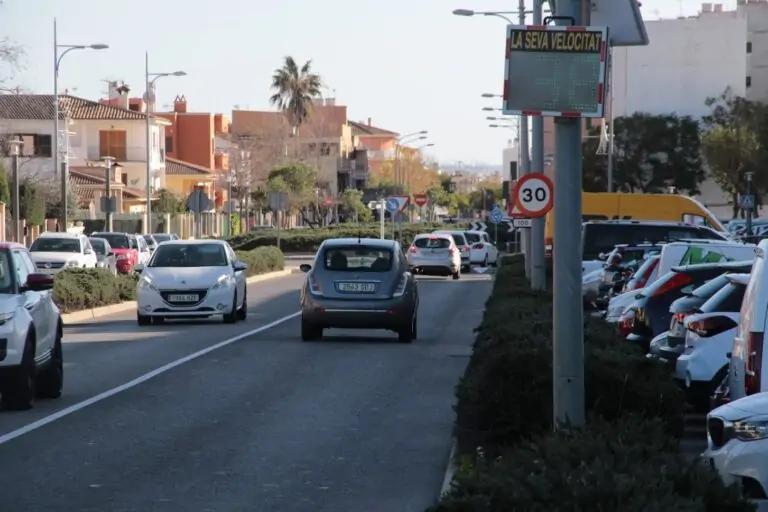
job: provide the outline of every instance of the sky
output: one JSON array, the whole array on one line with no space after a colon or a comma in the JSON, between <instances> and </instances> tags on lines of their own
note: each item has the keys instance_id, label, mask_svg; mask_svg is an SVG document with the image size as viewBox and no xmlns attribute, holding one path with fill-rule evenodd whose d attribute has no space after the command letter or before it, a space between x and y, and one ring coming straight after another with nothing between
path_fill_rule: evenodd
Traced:
<instances>
[{"instance_id":1,"label":"sky","mask_svg":"<svg viewBox=\"0 0 768 512\"><path fill-rule=\"evenodd\" d=\"M106 95L106 80L124 80L138 97L144 93L144 51L148 52L151 74L185 70L187 77L164 77L157 82L158 108L171 104L178 93L186 95L189 111L231 113L231 109L269 109L271 75L288 54L301 63L310 60L326 86L325 95L348 107L349 120L364 121L371 117L373 125L404 134L428 129L431 155L441 161L501 165L502 150L514 136L513 130L489 128L483 107L501 108L501 101L481 98L482 93L500 93L503 88L505 21L492 17L459 17L451 14L457 8L479 11L515 11L517 2L506 4L497 0L324 0L217 0L213 2L170 0L136 0L107 7L105 0L4 0L0 10L0 38L8 36L26 47L25 69L15 77L18 84L36 93L53 93L53 18L58 18L58 44L109 44L108 51L71 51L62 60L59 83L73 95L95 100ZM696 14L702 1L642 0L643 18L654 19ZM726 9L735 8L735 0L722 1ZM534 0L526 0L529 10Z\"/></svg>"}]
</instances>

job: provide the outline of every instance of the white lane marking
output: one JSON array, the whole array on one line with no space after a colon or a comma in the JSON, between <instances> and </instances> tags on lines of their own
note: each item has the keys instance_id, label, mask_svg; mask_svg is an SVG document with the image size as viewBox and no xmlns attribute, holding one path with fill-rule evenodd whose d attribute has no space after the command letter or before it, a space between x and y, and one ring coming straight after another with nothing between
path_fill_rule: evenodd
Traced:
<instances>
[{"instance_id":1,"label":"white lane marking","mask_svg":"<svg viewBox=\"0 0 768 512\"><path fill-rule=\"evenodd\" d=\"M90 398L75 404L0 436L0 445L8 442L104 400L141 384L151 379L169 371L179 366L248 337L262 332L277 326L299 316L302 312L295 312L270 323L243 333L171 362L121 385L110 389Z\"/></svg>"}]
</instances>

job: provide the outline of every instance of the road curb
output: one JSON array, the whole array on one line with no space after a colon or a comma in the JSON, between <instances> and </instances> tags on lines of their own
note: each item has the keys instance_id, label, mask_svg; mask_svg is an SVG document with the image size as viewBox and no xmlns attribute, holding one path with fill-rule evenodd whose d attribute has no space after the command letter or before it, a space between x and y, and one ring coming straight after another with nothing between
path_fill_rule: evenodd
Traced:
<instances>
[{"instance_id":1,"label":"road curb","mask_svg":"<svg viewBox=\"0 0 768 512\"><path fill-rule=\"evenodd\" d=\"M131 310L136 308L138 304L134 301L121 302L122 303L67 313L61 315L61 319L64 324L81 322L112 314L119 313ZM297 268L291 267L283 270L252 276L246 280L247 284L253 284L275 278L284 277L301 271Z\"/></svg>"},{"instance_id":2,"label":"road curb","mask_svg":"<svg viewBox=\"0 0 768 512\"><path fill-rule=\"evenodd\" d=\"M450 490L456 470L455 460L456 456L457 448L457 443L455 439L453 441L448 463L440 493L440 498L444 497Z\"/></svg>"}]
</instances>

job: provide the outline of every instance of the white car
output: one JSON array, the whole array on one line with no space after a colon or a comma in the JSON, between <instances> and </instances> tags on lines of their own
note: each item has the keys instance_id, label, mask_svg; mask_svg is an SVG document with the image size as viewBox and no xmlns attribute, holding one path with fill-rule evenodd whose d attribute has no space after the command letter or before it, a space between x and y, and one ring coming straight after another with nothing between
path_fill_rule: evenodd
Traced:
<instances>
[{"instance_id":1,"label":"white car","mask_svg":"<svg viewBox=\"0 0 768 512\"><path fill-rule=\"evenodd\" d=\"M729 364L728 353L731 349L740 319L739 312L749 278L748 274L727 274L728 283L705 302L699 309L700 313L689 315L685 320L685 351L676 361L675 379L682 385L691 403L699 410L706 411L709 407L709 399L728 373Z\"/></svg>"},{"instance_id":2,"label":"white car","mask_svg":"<svg viewBox=\"0 0 768 512\"><path fill-rule=\"evenodd\" d=\"M460 253L461 259L461 271L469 273L471 269L470 256L470 245L467 240L465 232L457 230L435 230L433 234L448 234L453 238L454 242Z\"/></svg>"},{"instance_id":3,"label":"white car","mask_svg":"<svg viewBox=\"0 0 768 512\"><path fill-rule=\"evenodd\" d=\"M420 234L415 237L406 254L406 260L411 271L417 274L452 276L454 280L460 279L461 271L461 256L452 236L448 234L434 234Z\"/></svg>"},{"instance_id":4,"label":"white car","mask_svg":"<svg viewBox=\"0 0 768 512\"><path fill-rule=\"evenodd\" d=\"M494 266L498 265L498 250L491 240L487 232L483 231L468 231L464 233L467 241L470 245L470 263L473 265L478 265L483 267Z\"/></svg>"},{"instance_id":5,"label":"white car","mask_svg":"<svg viewBox=\"0 0 768 512\"><path fill-rule=\"evenodd\" d=\"M2 342L0 353L0 408L7 410L27 410L33 407L36 398L60 398L63 386L63 365L62 342L63 327L59 310L52 299L53 276L38 273L25 246L15 243L1 243L0 248L0 338Z\"/></svg>"},{"instance_id":6,"label":"white car","mask_svg":"<svg viewBox=\"0 0 768 512\"><path fill-rule=\"evenodd\" d=\"M98 258L88 239L85 235L59 232L43 232L31 245L29 252L39 272L53 275L67 268L96 268Z\"/></svg>"},{"instance_id":7,"label":"white car","mask_svg":"<svg viewBox=\"0 0 768 512\"><path fill-rule=\"evenodd\" d=\"M708 446L701 456L717 471L726 485L740 484L750 498L764 499L768 491L768 393L761 392L730 402L711 411L707 416L707 432Z\"/></svg>"},{"instance_id":8,"label":"white car","mask_svg":"<svg viewBox=\"0 0 768 512\"><path fill-rule=\"evenodd\" d=\"M246 264L238 260L227 242L216 240L177 240L160 243L147 266L137 265L134 270L141 272L137 288L137 321L140 326L161 322L167 318L196 318L222 315L225 324L247 319L247 309Z\"/></svg>"}]
</instances>

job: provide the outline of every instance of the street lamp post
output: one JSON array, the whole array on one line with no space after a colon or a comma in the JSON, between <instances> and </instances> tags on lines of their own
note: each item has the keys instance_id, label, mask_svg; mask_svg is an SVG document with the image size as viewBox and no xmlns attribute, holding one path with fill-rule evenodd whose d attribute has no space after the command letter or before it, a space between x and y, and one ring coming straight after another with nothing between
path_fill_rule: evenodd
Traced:
<instances>
[{"instance_id":1,"label":"street lamp post","mask_svg":"<svg viewBox=\"0 0 768 512\"><path fill-rule=\"evenodd\" d=\"M111 191L112 175L112 168L116 160L115 157L109 156L104 156L102 159L105 165L105 185L106 200L104 203L106 207L105 216L105 228L107 232L111 232L113 229L113 211Z\"/></svg>"},{"instance_id":2,"label":"street lamp post","mask_svg":"<svg viewBox=\"0 0 768 512\"><path fill-rule=\"evenodd\" d=\"M179 77L186 76L186 72L178 70L178 71L162 73L150 73L149 68L149 64L148 51L145 51L145 72L146 119L145 123L146 139L146 152L145 156L146 160L146 220L145 232L150 233L152 229L151 222L152 178L151 123L151 117L153 102L154 102L152 94L155 82L162 77L171 76Z\"/></svg>"},{"instance_id":3,"label":"street lamp post","mask_svg":"<svg viewBox=\"0 0 768 512\"><path fill-rule=\"evenodd\" d=\"M105 44L75 45L64 45L58 43L57 26L56 18L53 19L53 35L54 65L53 69L54 79L54 148L52 148L53 157L54 175L59 169L59 151L62 150L63 158L61 165L61 227L62 231L66 231L68 222L67 215L68 171L66 154L68 147L61 148L62 142L60 141L59 124L59 113L60 109L59 100L59 92L58 79L61 61L65 55L71 51L87 49L100 50L110 48ZM65 50L60 54L59 49Z\"/></svg>"},{"instance_id":4,"label":"street lamp post","mask_svg":"<svg viewBox=\"0 0 768 512\"><path fill-rule=\"evenodd\" d=\"M23 141L17 140L9 140L12 159L13 203L12 213L13 221L13 241L17 243L21 241L20 224L20 191L19 168L19 156Z\"/></svg>"},{"instance_id":5,"label":"street lamp post","mask_svg":"<svg viewBox=\"0 0 768 512\"><path fill-rule=\"evenodd\" d=\"M416 140L423 140L427 138L428 130L423 130L421 131L412 133L401 136L395 141L395 152L393 166L394 181L396 185L401 184L402 178L400 175L399 164L399 150L401 145L406 142L413 142ZM406 141L406 139L410 139L416 137L415 139Z\"/></svg>"}]
</instances>

